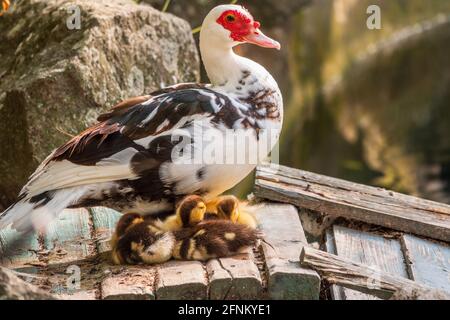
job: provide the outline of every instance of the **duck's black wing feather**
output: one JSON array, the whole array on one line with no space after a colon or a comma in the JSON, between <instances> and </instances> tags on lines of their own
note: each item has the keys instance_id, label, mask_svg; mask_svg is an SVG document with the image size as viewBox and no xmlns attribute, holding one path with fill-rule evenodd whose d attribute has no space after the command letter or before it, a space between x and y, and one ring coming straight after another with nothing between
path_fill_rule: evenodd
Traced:
<instances>
[{"instance_id":1,"label":"duck's black wing feather","mask_svg":"<svg viewBox=\"0 0 450 320\"><path fill-rule=\"evenodd\" d=\"M170 160L171 151L176 143L170 137L173 130L189 125L196 121L208 120L213 125L222 124L227 127L232 127L241 116L239 111L227 96L214 91L202 85L190 84L185 84L164 89L153 93L149 96L132 100L117 106L110 112L99 117L101 121L73 138L53 152L35 172L21 192L21 196L27 198L34 196L46 191L89 184L126 179L134 179L139 176L142 171L158 170L161 163Z\"/></svg>"}]
</instances>

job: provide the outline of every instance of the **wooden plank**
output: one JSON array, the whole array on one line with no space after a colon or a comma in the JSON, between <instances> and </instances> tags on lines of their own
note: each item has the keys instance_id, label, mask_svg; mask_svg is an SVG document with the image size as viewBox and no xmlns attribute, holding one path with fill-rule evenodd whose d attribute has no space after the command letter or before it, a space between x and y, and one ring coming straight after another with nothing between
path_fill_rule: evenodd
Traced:
<instances>
[{"instance_id":1,"label":"wooden plank","mask_svg":"<svg viewBox=\"0 0 450 320\"><path fill-rule=\"evenodd\" d=\"M64 300L96 300L97 292L97 291L93 289L94 290L83 290L72 292L68 292L54 295L59 299Z\"/></svg>"},{"instance_id":2,"label":"wooden plank","mask_svg":"<svg viewBox=\"0 0 450 320\"><path fill-rule=\"evenodd\" d=\"M448 244L438 243L423 239L410 235L404 234L401 238L401 242L408 260L412 279L423 284L450 292L450 248Z\"/></svg>"},{"instance_id":3,"label":"wooden plank","mask_svg":"<svg viewBox=\"0 0 450 320\"><path fill-rule=\"evenodd\" d=\"M101 293L102 299L109 300L155 300L154 287L154 281L156 272L154 268L148 266L132 267L127 266L126 268L120 267L121 271L113 273L101 282ZM94 236L98 252L101 253L109 253L111 249L109 241L114 231L116 225L122 214L114 210L104 207L94 207L90 209L94 230ZM112 267L113 271L118 268Z\"/></svg>"},{"instance_id":4,"label":"wooden plank","mask_svg":"<svg viewBox=\"0 0 450 320\"><path fill-rule=\"evenodd\" d=\"M450 206L397 193L379 188L371 187L300 170L279 166L277 170L262 166L257 168L254 194L259 197L281 202L291 203L299 207L346 218L386 227L444 241L450 240Z\"/></svg>"},{"instance_id":5,"label":"wooden plank","mask_svg":"<svg viewBox=\"0 0 450 320\"><path fill-rule=\"evenodd\" d=\"M37 252L40 250L40 246L37 233L34 232L24 236L9 226L8 228L0 230L0 264L5 267L12 268L18 268L30 264L37 263L39 260ZM13 242L15 242L14 248L11 247Z\"/></svg>"},{"instance_id":6,"label":"wooden plank","mask_svg":"<svg viewBox=\"0 0 450 320\"><path fill-rule=\"evenodd\" d=\"M231 291L233 280L233 278L228 270L222 267L220 259L214 259L206 262L206 270L208 275L209 281L209 299L216 300L226 300L229 294L228 292Z\"/></svg>"},{"instance_id":7,"label":"wooden plank","mask_svg":"<svg viewBox=\"0 0 450 320\"><path fill-rule=\"evenodd\" d=\"M162 300L183 300L185 299L198 300L207 298L207 283L208 283L205 269L201 263L197 261L170 261L157 267L158 279L156 283L156 298Z\"/></svg>"},{"instance_id":8,"label":"wooden plank","mask_svg":"<svg viewBox=\"0 0 450 320\"><path fill-rule=\"evenodd\" d=\"M335 252L338 256L354 262L370 266L373 270L380 270L391 274L397 276L408 278L408 275L403 255L399 241L396 239L387 239L379 235L352 229L337 225L335 225L330 236L334 238ZM347 300L369 300L375 297L353 290L344 288L342 291L343 295L341 298Z\"/></svg>"},{"instance_id":9,"label":"wooden plank","mask_svg":"<svg viewBox=\"0 0 450 320\"><path fill-rule=\"evenodd\" d=\"M111 300L155 300L154 284L156 273L155 268L147 266L134 267L128 266L125 268L119 266L120 271L116 272L117 267L112 267L113 272L101 282L101 293L102 299ZM97 247L98 253L108 253L111 249L109 241L114 231L116 225L122 214L114 210L103 207L94 207L90 209L92 217L94 232L94 236Z\"/></svg>"},{"instance_id":10,"label":"wooden plank","mask_svg":"<svg viewBox=\"0 0 450 320\"><path fill-rule=\"evenodd\" d=\"M329 283L336 284L385 299L391 298L394 293L401 291L403 299L450 299L450 295L444 291L432 288L418 283L402 277L394 276L378 269L373 269L369 266L353 262L347 259L305 246L302 251L300 258L301 265L312 268L321 274Z\"/></svg>"},{"instance_id":11,"label":"wooden plank","mask_svg":"<svg viewBox=\"0 0 450 320\"><path fill-rule=\"evenodd\" d=\"M408 275L399 240L397 239L385 238L380 235L353 229L338 225L332 226L336 247L336 251L337 255L351 260L355 262L360 263L378 268L384 271L401 277L408 278Z\"/></svg>"},{"instance_id":12,"label":"wooden plank","mask_svg":"<svg viewBox=\"0 0 450 320\"><path fill-rule=\"evenodd\" d=\"M334 237L332 228L329 229L325 231L325 249L328 253L332 254L337 255L336 248L335 238ZM343 287L333 284L331 286L330 284L330 289L331 299L334 300L345 300L344 289ZM350 289L345 289L348 290L352 290Z\"/></svg>"},{"instance_id":13,"label":"wooden plank","mask_svg":"<svg viewBox=\"0 0 450 320\"><path fill-rule=\"evenodd\" d=\"M449 205L404 194L378 187L373 187L345 180L327 176L285 166L277 166L275 174L288 178L297 179L300 177L304 182L314 184L316 183L331 187L334 187L350 191L356 191L362 193L368 193L377 197L386 198L387 201L407 206L413 205L415 208L427 211L436 211L436 212L448 215L450 214ZM257 170L261 172L265 172L271 175L274 174L274 170L266 165L258 166Z\"/></svg>"},{"instance_id":14,"label":"wooden plank","mask_svg":"<svg viewBox=\"0 0 450 320\"><path fill-rule=\"evenodd\" d=\"M144 266L134 267L129 266L125 267L120 267L119 273L114 271L110 275L101 282L101 293L102 299L109 300L155 300L154 289L154 285L156 272L153 267Z\"/></svg>"},{"instance_id":15,"label":"wooden plank","mask_svg":"<svg viewBox=\"0 0 450 320\"><path fill-rule=\"evenodd\" d=\"M215 300L248 300L261 298L263 288L261 279L258 268L253 261L252 257L252 253L243 253L236 256L211 260L206 263L206 269L209 279L209 298Z\"/></svg>"},{"instance_id":16,"label":"wooden plank","mask_svg":"<svg viewBox=\"0 0 450 320\"><path fill-rule=\"evenodd\" d=\"M53 221L49 225L44 236L44 248L49 251L47 258L49 264L62 263L76 261L95 254L95 248L92 241L91 236L90 215L87 209L66 209Z\"/></svg>"},{"instance_id":17,"label":"wooden plank","mask_svg":"<svg viewBox=\"0 0 450 320\"><path fill-rule=\"evenodd\" d=\"M121 213L111 209L103 207L95 207L90 209L91 214L94 228L94 234L95 240L99 253L102 253L111 250L110 246L109 241L114 231L117 221L121 218Z\"/></svg>"},{"instance_id":18,"label":"wooden plank","mask_svg":"<svg viewBox=\"0 0 450 320\"><path fill-rule=\"evenodd\" d=\"M299 254L307 242L296 208L290 205L266 204L258 210L257 217L266 242L270 244L262 243L262 248L264 253L268 275L268 290L269 298L274 299L318 299L320 291L320 278L316 272L300 267L299 263Z\"/></svg>"},{"instance_id":19,"label":"wooden plank","mask_svg":"<svg viewBox=\"0 0 450 320\"><path fill-rule=\"evenodd\" d=\"M78 209L66 209L54 220L49 224L43 237L43 242L44 250L40 252L41 260L46 263L49 267L53 276L55 283L51 291L55 293L60 299L75 300L92 300L96 298L96 290L86 283L84 279L83 272L87 272L83 267L83 261L96 254L96 249L91 236L92 230L89 210L82 208ZM72 266L80 268L79 274L82 288L75 290L66 285L66 282L72 274L75 276L76 269L71 271Z\"/></svg>"}]
</instances>

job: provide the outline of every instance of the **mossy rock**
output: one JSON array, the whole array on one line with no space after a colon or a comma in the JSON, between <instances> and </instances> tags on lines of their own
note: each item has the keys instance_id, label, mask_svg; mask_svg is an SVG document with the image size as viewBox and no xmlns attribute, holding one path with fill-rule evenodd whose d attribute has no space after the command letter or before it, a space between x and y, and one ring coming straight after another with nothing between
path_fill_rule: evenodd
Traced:
<instances>
[{"instance_id":1,"label":"mossy rock","mask_svg":"<svg viewBox=\"0 0 450 320\"><path fill-rule=\"evenodd\" d=\"M0 57L0 175L0 210L12 202L28 177L42 160L56 147L65 142L69 137L64 133L75 134L95 122L96 116L121 100L129 97L148 93L160 87L180 82L197 81L199 76L199 58L189 24L185 21L172 15L161 12L147 5L139 5L130 0L97 1L79 0L33 0L15 4L0 20ZM68 29L66 22L73 14L69 7L76 5L80 12L80 29Z\"/></svg>"}]
</instances>

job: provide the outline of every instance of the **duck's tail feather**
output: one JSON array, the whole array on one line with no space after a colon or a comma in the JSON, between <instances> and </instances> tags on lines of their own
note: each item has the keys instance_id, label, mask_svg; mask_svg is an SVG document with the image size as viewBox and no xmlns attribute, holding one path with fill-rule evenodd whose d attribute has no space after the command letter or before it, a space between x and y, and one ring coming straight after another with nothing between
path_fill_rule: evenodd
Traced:
<instances>
[{"instance_id":1,"label":"duck's tail feather","mask_svg":"<svg viewBox=\"0 0 450 320\"><path fill-rule=\"evenodd\" d=\"M57 190L44 192L36 196L29 198L24 195L20 196L17 202L12 205L2 213L0 215L0 232L8 232L9 234L7 243L2 243L0 236L0 261L16 254L18 249L22 248L27 238L35 232L44 232L50 222L62 212L66 208L75 203L84 195L86 188L82 187L76 187L74 188Z\"/></svg>"},{"instance_id":2,"label":"duck's tail feather","mask_svg":"<svg viewBox=\"0 0 450 320\"><path fill-rule=\"evenodd\" d=\"M41 231L45 230L46 226L66 208L75 203L86 193L86 187L75 187L64 189L47 191L32 197L28 198L24 195L20 197L18 201L12 205L2 213L0 215L0 230L10 227L21 233L25 233L31 230Z\"/></svg>"}]
</instances>

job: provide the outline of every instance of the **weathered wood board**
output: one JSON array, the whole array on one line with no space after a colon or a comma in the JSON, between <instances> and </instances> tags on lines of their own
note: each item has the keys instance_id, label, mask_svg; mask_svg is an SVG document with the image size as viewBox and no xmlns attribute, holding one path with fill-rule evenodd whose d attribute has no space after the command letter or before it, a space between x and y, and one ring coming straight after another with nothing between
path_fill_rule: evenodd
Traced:
<instances>
[{"instance_id":1,"label":"weathered wood board","mask_svg":"<svg viewBox=\"0 0 450 320\"><path fill-rule=\"evenodd\" d=\"M156 267L158 275L155 289L156 293L156 298L162 300L201 300L207 298L207 288L208 282L205 268L204 268L203 264L197 261L170 261Z\"/></svg>"},{"instance_id":2,"label":"weathered wood board","mask_svg":"<svg viewBox=\"0 0 450 320\"><path fill-rule=\"evenodd\" d=\"M122 267L114 267L110 273L101 283L101 291L102 299L109 300L155 300L154 285L156 275L156 271L154 267L144 266L128 266Z\"/></svg>"},{"instance_id":3,"label":"weathered wood board","mask_svg":"<svg viewBox=\"0 0 450 320\"><path fill-rule=\"evenodd\" d=\"M367 186L283 166L273 169L267 166L257 167L254 193L258 197L275 201L291 203L302 208L364 222L444 241L450 240L450 205L425 200L378 188Z\"/></svg>"},{"instance_id":4,"label":"weathered wood board","mask_svg":"<svg viewBox=\"0 0 450 320\"><path fill-rule=\"evenodd\" d=\"M54 220L48 226L45 233L42 237L44 250L39 253L41 261L47 265L49 270L52 270L59 279L52 287L51 292L61 299L76 300L92 300L97 298L98 290L91 285L85 282L84 275L90 269L84 267L84 261L89 257L93 257L98 253L92 238L93 228L90 213L87 209L81 208L79 209L66 209ZM79 288L75 288L70 284L66 283L72 278L75 280L79 276Z\"/></svg>"},{"instance_id":5,"label":"weathered wood board","mask_svg":"<svg viewBox=\"0 0 450 320\"><path fill-rule=\"evenodd\" d=\"M209 298L215 300L252 300L260 298L263 290L261 277L258 268L253 261L251 252L241 254L231 257L210 260L206 264L206 269L209 280Z\"/></svg>"},{"instance_id":6,"label":"weathered wood board","mask_svg":"<svg viewBox=\"0 0 450 320\"><path fill-rule=\"evenodd\" d=\"M109 271L109 275L101 282L101 298L108 300L155 300L155 294L154 283L156 275L156 268L148 266L129 266L123 267L112 266ZM106 254L104 258L109 259L110 243L110 239L114 231L117 221L121 218L121 213L111 209L103 207L94 207L90 209L94 230L94 235L97 249L100 254Z\"/></svg>"},{"instance_id":7,"label":"weathered wood board","mask_svg":"<svg viewBox=\"0 0 450 320\"><path fill-rule=\"evenodd\" d=\"M8 228L0 231L0 265L8 268L24 266L28 264L36 263L40 260L37 253L41 248L39 242L37 233L34 232L24 236L9 227ZM11 248L11 243L15 242L19 241L15 247Z\"/></svg>"},{"instance_id":8,"label":"weathered wood board","mask_svg":"<svg viewBox=\"0 0 450 320\"><path fill-rule=\"evenodd\" d=\"M56 294L55 297L62 300L96 300L97 295L97 291L95 290L81 290L72 293L68 292L60 294Z\"/></svg>"},{"instance_id":9,"label":"weathered wood board","mask_svg":"<svg viewBox=\"0 0 450 320\"><path fill-rule=\"evenodd\" d=\"M95 254L95 248L91 237L90 214L87 209L66 209L53 221L49 225L43 238L44 250L48 251L47 259L49 264L69 262L70 261L76 261Z\"/></svg>"},{"instance_id":10,"label":"weathered wood board","mask_svg":"<svg viewBox=\"0 0 450 320\"><path fill-rule=\"evenodd\" d=\"M335 241L332 228L331 228L326 231L325 236L325 241L324 243L325 247L325 251L331 254L337 255L337 253ZM330 291L332 301L333 300L343 300L345 299L344 288L340 286L333 284L331 284L329 289ZM374 296L369 296L368 294L368 299L376 299L376 297ZM345 290L353 291L355 291L351 289L347 289Z\"/></svg>"},{"instance_id":11,"label":"weathered wood board","mask_svg":"<svg viewBox=\"0 0 450 320\"><path fill-rule=\"evenodd\" d=\"M265 296L274 299L310 299L318 297L320 279L315 271L299 267L298 256L306 241L296 209L290 205L264 203L257 211L257 216L266 240L274 249L262 242L262 247L267 274L263 279L251 253L210 261L206 263L182 261L171 261L165 264L153 267L143 266L108 266L108 262L101 259L108 269L100 268L91 276L99 279L99 284L82 282L82 289L73 292L65 289L64 284L68 275L65 271L72 263L76 265L85 258L109 250L108 239L120 214L112 210L97 208L90 212L86 210L67 210L49 226L47 233L39 238L35 235L26 240L29 246L11 259L13 267L24 272L40 273L31 269L26 263L35 263L38 270L40 264L57 266L59 281L51 292L61 299L204 299L257 299ZM381 272L387 272L392 276L399 275L403 278L409 275L418 283L449 291L449 249L446 244L434 242L404 234L400 240L391 238L386 239L379 235L350 229L340 226L333 226L333 237L327 237L327 249L352 261L377 266ZM375 299L372 295L334 285L332 287L333 299ZM14 231L4 229L0 234L2 241L9 239ZM88 262L83 272L89 269L96 270L96 261ZM402 253L409 263L409 270L399 257ZM95 247L93 239L100 238Z\"/></svg>"},{"instance_id":12,"label":"weathered wood board","mask_svg":"<svg viewBox=\"0 0 450 320\"><path fill-rule=\"evenodd\" d=\"M400 244L397 239L386 239L379 235L352 229L336 225L327 234L327 251L354 262L366 265L375 270L373 280L377 281L377 274L376 270L382 271L399 277L408 278L406 266ZM333 298L339 300L364 300L373 299L374 297L357 291L345 288L337 288L333 286L332 289Z\"/></svg>"},{"instance_id":13,"label":"weathered wood board","mask_svg":"<svg viewBox=\"0 0 450 320\"><path fill-rule=\"evenodd\" d=\"M419 238L411 235L406 234L401 236L401 241L408 264L411 279L429 286L445 290L450 292L450 245L446 245L442 243L438 243Z\"/></svg>"},{"instance_id":14,"label":"weathered wood board","mask_svg":"<svg viewBox=\"0 0 450 320\"><path fill-rule=\"evenodd\" d=\"M99 253L107 252L107 251L111 250L110 246L109 241L114 231L117 221L121 218L121 213L111 209L103 207L94 207L89 209L91 213L94 228L94 232L95 240Z\"/></svg>"},{"instance_id":15,"label":"weathered wood board","mask_svg":"<svg viewBox=\"0 0 450 320\"><path fill-rule=\"evenodd\" d=\"M398 299L432 299L430 300L441 299L450 300L450 294L442 290L430 287L424 285L405 278L392 275L386 272L371 268L370 266L359 263L322 251L305 246L302 251L300 258L301 265L318 271L328 282L356 290L385 299L393 298ZM374 282L374 273L376 273L376 277Z\"/></svg>"},{"instance_id":16,"label":"weathered wood board","mask_svg":"<svg viewBox=\"0 0 450 320\"><path fill-rule=\"evenodd\" d=\"M318 299L320 291L320 278L316 272L308 269L302 268L299 264L299 254L303 248L307 243L299 217L296 208L291 205L275 204L264 204L258 211L257 218L264 235L265 240L268 244L262 243L268 274L268 294L270 299Z\"/></svg>"}]
</instances>

